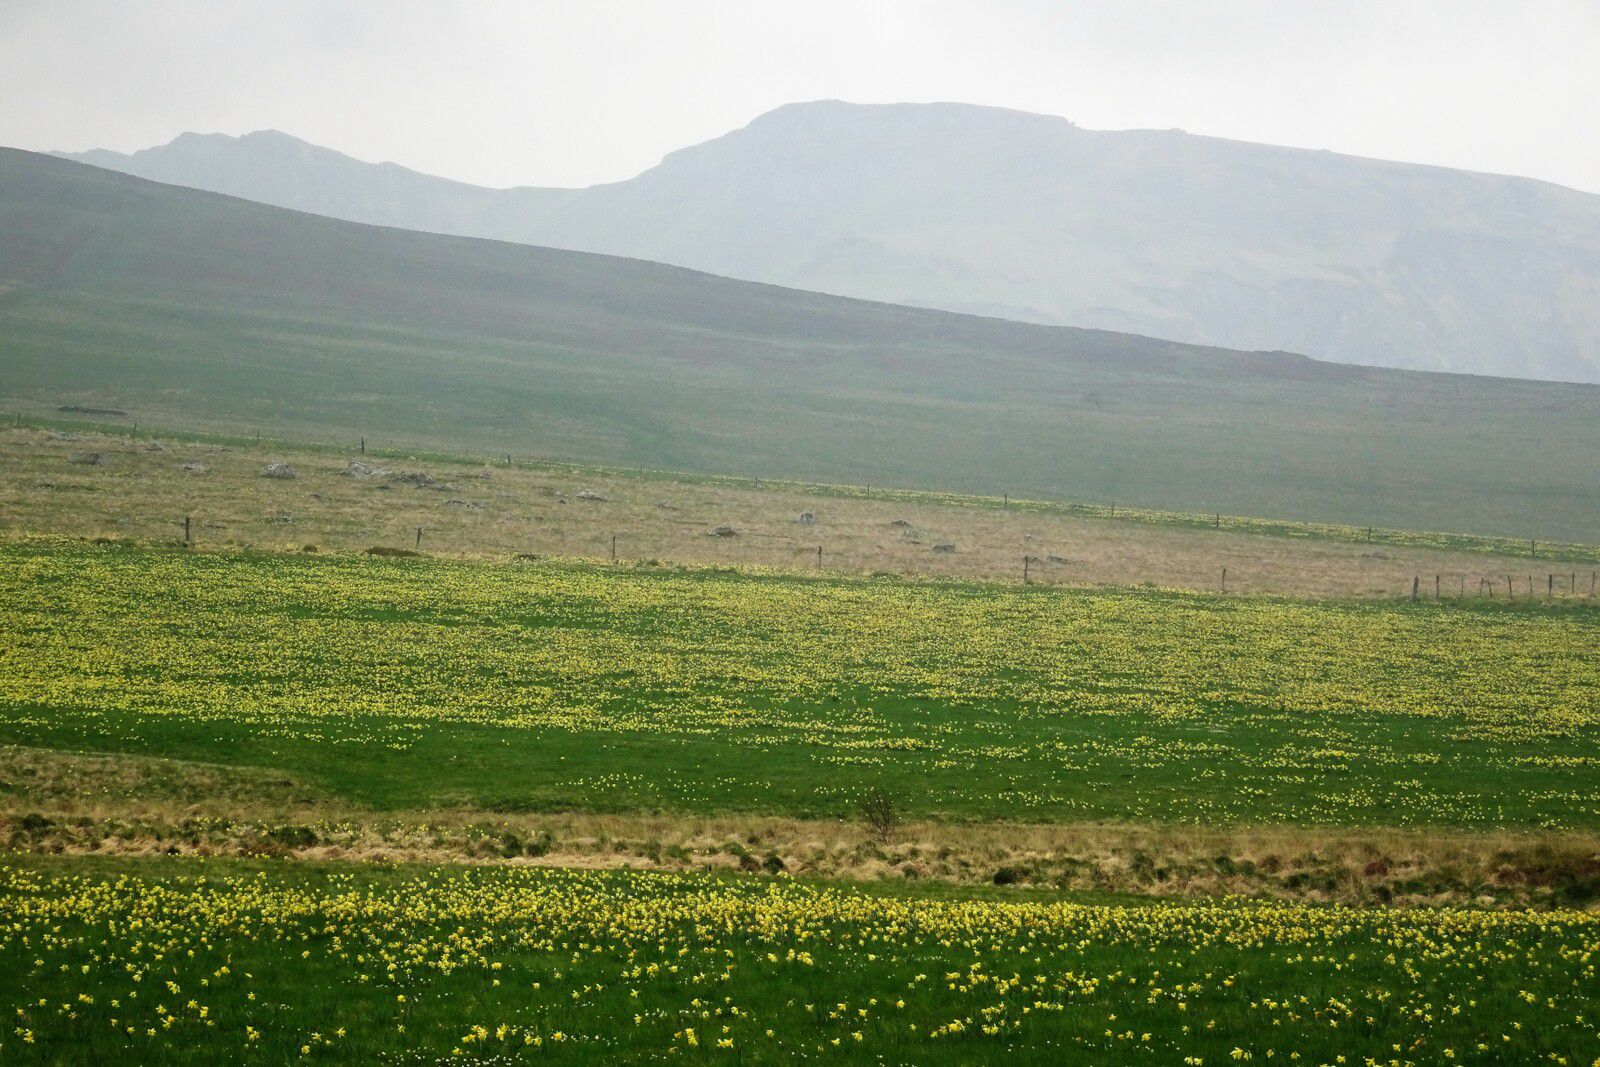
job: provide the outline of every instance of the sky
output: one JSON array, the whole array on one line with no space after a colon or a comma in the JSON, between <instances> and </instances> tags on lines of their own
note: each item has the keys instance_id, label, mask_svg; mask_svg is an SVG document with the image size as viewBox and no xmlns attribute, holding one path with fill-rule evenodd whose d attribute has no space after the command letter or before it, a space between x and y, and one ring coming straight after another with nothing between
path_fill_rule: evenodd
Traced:
<instances>
[{"instance_id":1,"label":"sky","mask_svg":"<svg viewBox=\"0 0 1600 1067\"><path fill-rule=\"evenodd\" d=\"M486 185L583 185L632 177L674 149L716 137L785 102L831 98L871 102L955 100L1061 115L1089 129L1159 128L1541 178L1600 193L1600 0L1374 0L1110 0L1106 2L833 0L450 2L307 0L101 0L0 0L0 144L37 150L139 149L190 131L238 134L270 127L356 156Z\"/></svg>"}]
</instances>

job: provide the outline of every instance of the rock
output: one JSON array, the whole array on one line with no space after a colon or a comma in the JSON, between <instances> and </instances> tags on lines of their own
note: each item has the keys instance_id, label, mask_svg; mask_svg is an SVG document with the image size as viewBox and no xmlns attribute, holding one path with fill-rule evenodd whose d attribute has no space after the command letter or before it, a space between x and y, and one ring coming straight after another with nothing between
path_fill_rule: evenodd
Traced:
<instances>
[{"instance_id":1,"label":"rock","mask_svg":"<svg viewBox=\"0 0 1600 1067\"><path fill-rule=\"evenodd\" d=\"M475 510L481 510L485 506L481 502L452 498L444 502L444 507Z\"/></svg>"},{"instance_id":2,"label":"rock","mask_svg":"<svg viewBox=\"0 0 1600 1067\"><path fill-rule=\"evenodd\" d=\"M290 465L286 463L269 463L260 470L260 477L282 480L291 480L298 477L297 471Z\"/></svg>"},{"instance_id":3,"label":"rock","mask_svg":"<svg viewBox=\"0 0 1600 1067\"><path fill-rule=\"evenodd\" d=\"M709 536L724 538L731 538L737 536L737 532L733 527L726 525L719 525L707 532Z\"/></svg>"},{"instance_id":4,"label":"rock","mask_svg":"<svg viewBox=\"0 0 1600 1067\"><path fill-rule=\"evenodd\" d=\"M46 436L48 440L61 441L77 441L82 439L80 434L50 430Z\"/></svg>"},{"instance_id":5,"label":"rock","mask_svg":"<svg viewBox=\"0 0 1600 1067\"><path fill-rule=\"evenodd\" d=\"M52 489L56 488L56 483L52 481L42 480L34 483L33 487L36 489Z\"/></svg>"},{"instance_id":6,"label":"rock","mask_svg":"<svg viewBox=\"0 0 1600 1067\"><path fill-rule=\"evenodd\" d=\"M934 544L931 550L936 553L950 554L956 552L956 545L948 543Z\"/></svg>"},{"instance_id":7,"label":"rock","mask_svg":"<svg viewBox=\"0 0 1600 1067\"><path fill-rule=\"evenodd\" d=\"M795 522L800 525L805 526L811 526L815 523L815 518L813 513L809 511L800 512L796 517Z\"/></svg>"},{"instance_id":8,"label":"rock","mask_svg":"<svg viewBox=\"0 0 1600 1067\"><path fill-rule=\"evenodd\" d=\"M265 522L270 525L280 526L287 525L291 525L295 522L294 518L291 514L284 512L279 512L265 517Z\"/></svg>"},{"instance_id":9,"label":"rock","mask_svg":"<svg viewBox=\"0 0 1600 1067\"><path fill-rule=\"evenodd\" d=\"M208 473L210 469L207 465L197 462L184 462L180 468L183 472L191 474L203 474Z\"/></svg>"},{"instance_id":10,"label":"rock","mask_svg":"<svg viewBox=\"0 0 1600 1067\"><path fill-rule=\"evenodd\" d=\"M1075 563L1069 558L1056 555L1050 555L1045 558L1048 563L1065 565Z\"/></svg>"},{"instance_id":11,"label":"rock","mask_svg":"<svg viewBox=\"0 0 1600 1067\"><path fill-rule=\"evenodd\" d=\"M1375 560L1387 560L1391 558L1388 554L1381 551L1372 551L1374 552L1366 553L1364 558Z\"/></svg>"},{"instance_id":12,"label":"rock","mask_svg":"<svg viewBox=\"0 0 1600 1067\"><path fill-rule=\"evenodd\" d=\"M144 446L144 451L151 453L163 453L168 451L168 447L159 442L151 441Z\"/></svg>"},{"instance_id":13,"label":"rock","mask_svg":"<svg viewBox=\"0 0 1600 1067\"><path fill-rule=\"evenodd\" d=\"M70 462L79 465L104 466L107 462L107 455L101 452L75 453L70 458Z\"/></svg>"},{"instance_id":14,"label":"rock","mask_svg":"<svg viewBox=\"0 0 1600 1067\"><path fill-rule=\"evenodd\" d=\"M898 518L889 522L889 525L897 527L910 528L913 524L909 521L902 518Z\"/></svg>"},{"instance_id":15,"label":"rock","mask_svg":"<svg viewBox=\"0 0 1600 1067\"><path fill-rule=\"evenodd\" d=\"M665 500L660 500L655 503L655 508L663 510L677 510L676 506Z\"/></svg>"},{"instance_id":16,"label":"rock","mask_svg":"<svg viewBox=\"0 0 1600 1067\"><path fill-rule=\"evenodd\" d=\"M605 502L608 498L604 495L596 491L589 489L583 489L574 495L577 499L582 500L601 502Z\"/></svg>"},{"instance_id":17,"label":"rock","mask_svg":"<svg viewBox=\"0 0 1600 1067\"><path fill-rule=\"evenodd\" d=\"M345 476L361 478L388 477L392 472L384 468L368 464L358 460L351 460L340 473Z\"/></svg>"},{"instance_id":18,"label":"rock","mask_svg":"<svg viewBox=\"0 0 1600 1067\"><path fill-rule=\"evenodd\" d=\"M411 485L424 488L431 488L439 484L432 476L424 472L404 472L391 476L391 482Z\"/></svg>"}]
</instances>

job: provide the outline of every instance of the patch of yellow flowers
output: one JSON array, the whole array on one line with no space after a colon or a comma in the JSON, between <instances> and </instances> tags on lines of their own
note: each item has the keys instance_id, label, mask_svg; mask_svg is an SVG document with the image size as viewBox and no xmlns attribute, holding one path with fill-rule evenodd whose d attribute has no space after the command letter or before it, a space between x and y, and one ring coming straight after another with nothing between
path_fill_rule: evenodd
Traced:
<instances>
[{"instance_id":1,"label":"patch of yellow flowers","mask_svg":"<svg viewBox=\"0 0 1600 1067\"><path fill-rule=\"evenodd\" d=\"M1133 906L883 896L780 881L518 869L359 874L313 870L194 874L124 872L82 877L0 867L0 996L11 1023L0 1039L0 1060L34 1048L46 1059L90 1052L143 1059L326 1056L362 1060L403 1049L471 1057L563 1055L600 1061L739 1053L760 1059L840 1051L907 1062L1013 1054L1062 1061L1224 1062L1231 1058L1307 1063L1548 1062L1586 1064L1600 1039L1596 1000L1600 913L1374 910L1234 902Z\"/></svg>"}]
</instances>

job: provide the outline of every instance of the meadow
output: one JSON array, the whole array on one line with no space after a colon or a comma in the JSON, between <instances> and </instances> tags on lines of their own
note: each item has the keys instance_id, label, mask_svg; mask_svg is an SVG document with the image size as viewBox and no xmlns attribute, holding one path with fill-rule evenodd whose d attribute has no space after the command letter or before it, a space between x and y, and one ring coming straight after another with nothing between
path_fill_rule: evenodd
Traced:
<instances>
[{"instance_id":1,"label":"meadow","mask_svg":"<svg viewBox=\"0 0 1600 1067\"><path fill-rule=\"evenodd\" d=\"M1418 594L1431 597L1593 598L1600 548L1594 545L1149 510L1128 506L697 475L559 463L523 457L420 453L358 441L337 447L104 426L94 430L65 421L58 428L30 425L0 430L0 529L171 542L187 534L198 545L282 550L416 548L437 556L486 557L528 554L768 568L841 576L893 574L1013 582L1040 584L1147 586L1212 590L1235 592L1391 599ZM297 474L288 481L260 477L267 463L287 463ZM724 524L736 532L730 538L707 535Z\"/></svg>"},{"instance_id":2,"label":"meadow","mask_svg":"<svg viewBox=\"0 0 1600 1067\"><path fill-rule=\"evenodd\" d=\"M339 797L380 810L461 804L487 810L743 812L802 817L850 817L867 791L885 792L909 815L961 820L1082 821L1583 830L1600 828L1600 799L1590 787L1600 750L1600 665L1593 655L1600 618L1584 606L1494 602L1356 603L1138 590L1054 589L885 578L869 580L535 560L477 561L169 549L35 537L0 545L0 740L29 746L168 757L286 771Z\"/></svg>"},{"instance_id":3,"label":"meadow","mask_svg":"<svg viewBox=\"0 0 1600 1067\"><path fill-rule=\"evenodd\" d=\"M0 1002L8 1018L0 1049L7 1063L407 1061L534 1062L991 1062L1019 1056L1032 1063L1589 1064L1600 1049L1595 997L1600 914L1572 911L1373 910L1236 902L1162 904L874 891L795 882L665 874L264 865L216 861L17 860L0 869Z\"/></svg>"}]
</instances>

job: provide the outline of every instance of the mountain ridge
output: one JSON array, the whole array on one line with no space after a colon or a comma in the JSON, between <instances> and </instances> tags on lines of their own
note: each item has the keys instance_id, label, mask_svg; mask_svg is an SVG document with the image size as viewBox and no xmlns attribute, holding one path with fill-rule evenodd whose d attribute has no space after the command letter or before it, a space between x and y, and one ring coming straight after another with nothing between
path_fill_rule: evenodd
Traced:
<instances>
[{"instance_id":1,"label":"mountain ridge","mask_svg":"<svg viewBox=\"0 0 1600 1067\"><path fill-rule=\"evenodd\" d=\"M1094 131L1054 116L960 104L863 105L826 101L784 105L721 137L675 150L632 179L582 188L483 188L389 164L369 164L278 132L184 141L116 159L100 154L87 161L144 176L355 221L641 258L812 291L1060 325L1077 325L1240 349L1297 351L1333 361L1557 380L1600 381L1600 197L1538 180L1156 130Z\"/></svg>"}]
</instances>

